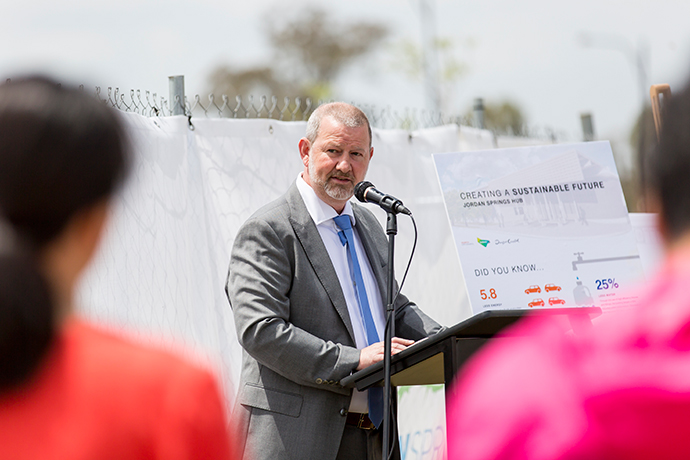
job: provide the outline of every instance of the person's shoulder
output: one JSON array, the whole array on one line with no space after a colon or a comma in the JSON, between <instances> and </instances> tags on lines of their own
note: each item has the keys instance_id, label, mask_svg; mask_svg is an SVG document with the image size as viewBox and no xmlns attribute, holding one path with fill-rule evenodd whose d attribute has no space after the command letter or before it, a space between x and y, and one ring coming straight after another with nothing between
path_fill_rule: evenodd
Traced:
<instances>
[{"instance_id":1,"label":"person's shoulder","mask_svg":"<svg viewBox=\"0 0 690 460\"><path fill-rule=\"evenodd\" d=\"M205 379L209 378L213 380L212 375L208 369L180 355L156 346L139 343L119 332L79 320L75 320L65 329L65 338L78 355L82 364L93 378L101 379L107 379L110 374L117 373L117 380L123 382L130 379L134 381L147 381L158 380L175 375L182 375L187 374Z\"/></svg>"},{"instance_id":2,"label":"person's shoulder","mask_svg":"<svg viewBox=\"0 0 690 460\"><path fill-rule=\"evenodd\" d=\"M224 399L216 377L208 368L176 353L154 346L141 344L117 332L76 319L62 331L62 342L66 344L64 374L69 376L71 384L66 399L73 404L77 413L82 410L98 423L94 430L107 429L107 437L117 440L121 449L126 449L132 442L131 434L136 428L138 443L151 446L152 451L166 450L173 445L178 449L179 458L231 458ZM133 458L130 456L118 455L111 458ZM101 419L107 419L107 424L100 424Z\"/></svg>"},{"instance_id":3,"label":"person's shoulder","mask_svg":"<svg viewBox=\"0 0 690 460\"><path fill-rule=\"evenodd\" d=\"M242 227L252 226L258 223L267 223L270 225L278 224L287 221L291 212L291 202L295 200L296 186L293 184L284 194L262 206L251 215L244 223Z\"/></svg>"},{"instance_id":4,"label":"person's shoulder","mask_svg":"<svg viewBox=\"0 0 690 460\"><path fill-rule=\"evenodd\" d=\"M264 205L256 211L250 216L248 220L270 220L274 219L279 215L285 212L288 206L286 196L285 194Z\"/></svg>"}]
</instances>

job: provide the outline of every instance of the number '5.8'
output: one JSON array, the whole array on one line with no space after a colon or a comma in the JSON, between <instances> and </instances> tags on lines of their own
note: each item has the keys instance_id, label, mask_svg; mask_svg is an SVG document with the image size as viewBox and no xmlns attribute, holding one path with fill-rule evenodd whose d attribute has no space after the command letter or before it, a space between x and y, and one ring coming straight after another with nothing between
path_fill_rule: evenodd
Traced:
<instances>
[{"instance_id":1,"label":"number '5.8'","mask_svg":"<svg viewBox=\"0 0 690 460\"><path fill-rule=\"evenodd\" d=\"M498 297L494 288L492 288L488 290L488 291L485 289L480 290L480 295L482 300L495 299Z\"/></svg>"}]
</instances>

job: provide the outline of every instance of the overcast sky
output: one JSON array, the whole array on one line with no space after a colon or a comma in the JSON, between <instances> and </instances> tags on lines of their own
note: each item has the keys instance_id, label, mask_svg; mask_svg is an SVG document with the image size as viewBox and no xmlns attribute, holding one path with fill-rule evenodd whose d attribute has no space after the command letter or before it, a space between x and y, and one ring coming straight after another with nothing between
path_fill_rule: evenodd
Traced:
<instances>
[{"instance_id":1,"label":"overcast sky","mask_svg":"<svg viewBox=\"0 0 690 460\"><path fill-rule=\"evenodd\" d=\"M0 18L0 75L7 77L30 71L49 72L63 79L94 86L147 90L167 96L167 76L185 74L187 95L208 92L208 75L215 66L225 64L241 67L266 62L272 56L263 37L262 19L267 13L281 18L305 4L319 4L331 10L339 21L363 19L385 23L393 32L386 43L375 53L349 69L336 84L336 95L345 100L396 108L425 108L423 85L392 69L392 48L402 40L420 41L418 0L375 0L338 2L325 0L278 2L271 0L122 0L105 2L100 0L5 0ZM648 83L668 82L677 90L687 76L690 65L690 0L583 0L568 2L557 0L501 0L463 1L435 0L436 33L455 42L455 58L467 64L468 72L455 83L445 105L453 112L466 112L476 96L492 102L509 98L522 107L531 126L548 126L576 141L580 133L580 112L593 112L597 138L626 138L641 104L634 61L635 50L644 45L648 50ZM583 32L592 36L596 47L584 48L576 38ZM606 49L613 40L619 49Z\"/></svg>"}]
</instances>

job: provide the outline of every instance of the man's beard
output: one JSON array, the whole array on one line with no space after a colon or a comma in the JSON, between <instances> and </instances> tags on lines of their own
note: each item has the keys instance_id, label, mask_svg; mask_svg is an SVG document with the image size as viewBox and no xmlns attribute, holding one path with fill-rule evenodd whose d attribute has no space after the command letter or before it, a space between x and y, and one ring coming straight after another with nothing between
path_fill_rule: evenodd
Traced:
<instances>
[{"instance_id":1,"label":"man's beard","mask_svg":"<svg viewBox=\"0 0 690 460\"><path fill-rule=\"evenodd\" d=\"M354 177L346 174L332 173L327 176L325 180L323 180L318 176L313 168L311 161L308 166L308 170L311 182L315 185L321 187L330 198L341 201L350 199L354 194ZM329 180L332 177L342 178L350 180L351 182L347 184L340 184L334 183Z\"/></svg>"}]
</instances>

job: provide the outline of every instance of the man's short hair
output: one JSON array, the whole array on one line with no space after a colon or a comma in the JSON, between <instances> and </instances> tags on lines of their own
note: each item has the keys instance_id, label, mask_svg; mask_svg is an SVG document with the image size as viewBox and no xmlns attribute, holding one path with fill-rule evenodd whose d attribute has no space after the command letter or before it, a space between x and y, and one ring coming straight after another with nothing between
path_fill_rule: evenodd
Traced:
<instances>
[{"instance_id":1,"label":"man's short hair","mask_svg":"<svg viewBox=\"0 0 690 460\"><path fill-rule=\"evenodd\" d=\"M686 86L682 91L674 95L665 102L663 113L663 127L659 143L651 154L646 156L644 166L648 174L647 181L648 190L659 200L662 208L661 216L666 232L666 238L672 242L690 231L690 87Z\"/></svg>"},{"instance_id":2,"label":"man's short hair","mask_svg":"<svg viewBox=\"0 0 690 460\"><path fill-rule=\"evenodd\" d=\"M337 122L351 128L355 128L366 125L369 136L369 148L371 148L372 140L372 134L370 125L367 117L362 111L353 105L342 102L334 102L319 106L311 115L308 120L306 132L306 137L312 144L317 139L321 121L325 117L331 117Z\"/></svg>"}]
</instances>

